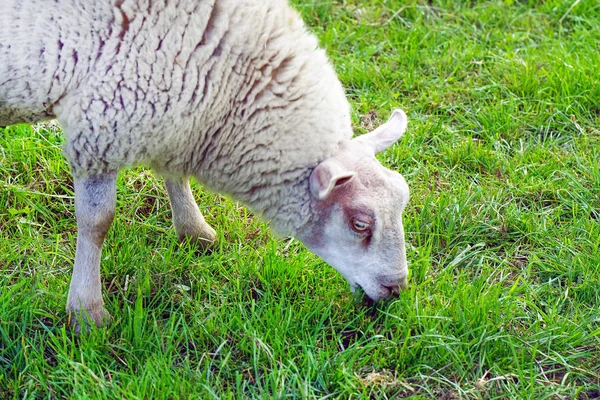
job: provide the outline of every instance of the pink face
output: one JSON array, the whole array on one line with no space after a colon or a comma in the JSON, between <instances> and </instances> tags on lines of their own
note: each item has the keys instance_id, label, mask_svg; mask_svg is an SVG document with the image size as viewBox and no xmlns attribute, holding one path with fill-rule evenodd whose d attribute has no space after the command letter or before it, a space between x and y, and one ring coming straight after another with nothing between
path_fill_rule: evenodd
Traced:
<instances>
[{"instance_id":1,"label":"pink face","mask_svg":"<svg viewBox=\"0 0 600 400\"><path fill-rule=\"evenodd\" d=\"M406 287L408 273L402 219L402 213L409 199L409 191L407 183L399 173L388 170L379 163L375 157L376 152L383 150L401 136L406 128L406 114L397 110L388 122L373 132L353 140L335 156L324 161L316 167L311 176L311 189L315 219L300 238L312 252L320 256L342 274L350 284L351 289L362 288L368 297L377 301L398 293L400 288Z\"/></svg>"}]
</instances>

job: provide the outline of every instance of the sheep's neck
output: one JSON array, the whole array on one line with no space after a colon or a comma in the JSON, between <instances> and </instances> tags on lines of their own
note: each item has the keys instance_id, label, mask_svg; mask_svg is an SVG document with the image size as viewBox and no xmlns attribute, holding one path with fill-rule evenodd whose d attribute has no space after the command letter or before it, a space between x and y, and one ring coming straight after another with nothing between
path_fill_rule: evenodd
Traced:
<instances>
[{"instance_id":1,"label":"sheep's neck","mask_svg":"<svg viewBox=\"0 0 600 400\"><path fill-rule=\"evenodd\" d=\"M214 154L207 155L195 174L198 180L211 189L226 194L248 206L251 210L271 222L273 228L278 234L295 236L300 228L307 224L311 216L311 198L309 188L309 178L313 169L318 163L332 154L334 148L339 147L336 143L319 150L299 145L297 150L277 151L258 146L249 151L240 151L239 146L230 153L217 155L218 151L214 150Z\"/></svg>"}]
</instances>

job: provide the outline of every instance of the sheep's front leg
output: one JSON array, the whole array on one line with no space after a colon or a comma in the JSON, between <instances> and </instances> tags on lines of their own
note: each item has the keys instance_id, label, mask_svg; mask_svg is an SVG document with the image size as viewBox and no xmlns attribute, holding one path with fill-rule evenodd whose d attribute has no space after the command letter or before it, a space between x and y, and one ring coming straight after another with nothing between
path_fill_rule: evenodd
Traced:
<instances>
[{"instance_id":1,"label":"sheep's front leg","mask_svg":"<svg viewBox=\"0 0 600 400\"><path fill-rule=\"evenodd\" d=\"M106 234L113 220L116 203L116 173L111 173L81 178L74 178L75 200L75 207L78 231L76 252L74 268L68 296L67 307L71 324L78 333L81 329L81 323L88 326L92 323L99 327L108 321L110 316L103 306L100 272L101 250Z\"/></svg>"},{"instance_id":2,"label":"sheep's front leg","mask_svg":"<svg viewBox=\"0 0 600 400\"><path fill-rule=\"evenodd\" d=\"M215 231L204 219L195 201L187 178L167 178L165 182L172 208L173 220L179 238L182 242L188 238L195 242L203 250L207 250L214 242L216 235Z\"/></svg>"}]
</instances>

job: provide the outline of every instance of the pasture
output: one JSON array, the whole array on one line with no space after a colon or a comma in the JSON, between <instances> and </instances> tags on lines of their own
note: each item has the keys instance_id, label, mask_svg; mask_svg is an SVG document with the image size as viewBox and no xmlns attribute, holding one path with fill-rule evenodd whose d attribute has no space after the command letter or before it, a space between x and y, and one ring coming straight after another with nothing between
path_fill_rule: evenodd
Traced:
<instances>
[{"instance_id":1,"label":"pasture","mask_svg":"<svg viewBox=\"0 0 600 400\"><path fill-rule=\"evenodd\" d=\"M330 56L353 106L353 123L359 135L384 121L395 107L407 111L410 126L404 138L378 158L387 166L404 174L412 194L404 216L410 273L409 288L397 299L370 307L351 294L343 277L292 239L274 237L263 222L239 204L194 186L195 195L206 219L219 233L218 243L211 254L198 254L192 244L178 244L162 180L143 167L122 172L119 179L117 213L103 250L102 272L105 303L113 318L111 326L76 337L66 326L65 305L75 249L76 228L70 170L61 152L62 134L56 122L0 128L0 398L85 398L162 399L295 398L600 399L600 5L590 0L501 1L297 0L293 2Z\"/></svg>"}]
</instances>

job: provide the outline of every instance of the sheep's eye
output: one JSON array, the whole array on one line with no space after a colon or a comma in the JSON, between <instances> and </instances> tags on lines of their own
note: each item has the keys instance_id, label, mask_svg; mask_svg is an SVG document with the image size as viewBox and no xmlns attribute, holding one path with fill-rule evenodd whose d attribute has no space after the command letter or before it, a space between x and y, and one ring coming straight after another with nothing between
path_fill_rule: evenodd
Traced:
<instances>
[{"instance_id":1,"label":"sheep's eye","mask_svg":"<svg viewBox=\"0 0 600 400\"><path fill-rule=\"evenodd\" d=\"M353 229L359 232L363 232L365 231L369 228L369 224L363 221L356 219L354 219L353 222Z\"/></svg>"}]
</instances>

